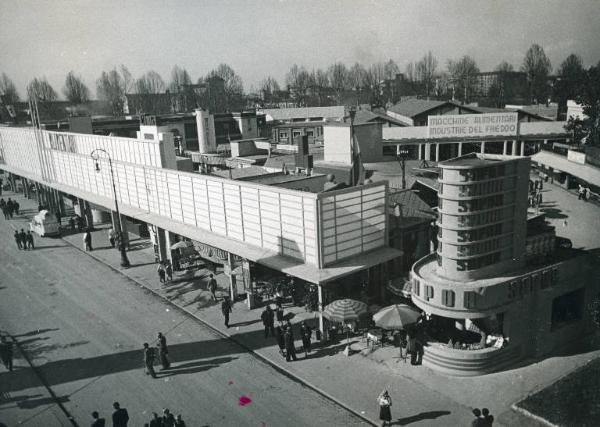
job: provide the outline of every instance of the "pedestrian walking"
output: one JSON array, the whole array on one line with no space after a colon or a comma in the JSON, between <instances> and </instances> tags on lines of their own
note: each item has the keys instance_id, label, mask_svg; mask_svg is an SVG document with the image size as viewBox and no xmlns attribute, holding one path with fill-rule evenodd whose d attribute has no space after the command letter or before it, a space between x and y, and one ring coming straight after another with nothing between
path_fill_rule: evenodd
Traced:
<instances>
[{"instance_id":1,"label":"pedestrian walking","mask_svg":"<svg viewBox=\"0 0 600 427\"><path fill-rule=\"evenodd\" d=\"M304 351L305 353L305 357L307 357L311 350L311 343L312 329L303 321L301 325L300 332L301 337Z\"/></svg>"},{"instance_id":2,"label":"pedestrian walking","mask_svg":"<svg viewBox=\"0 0 600 427\"><path fill-rule=\"evenodd\" d=\"M21 229L20 234L19 232L21 244L23 249L27 249L27 233L25 233L24 229Z\"/></svg>"},{"instance_id":3,"label":"pedestrian walking","mask_svg":"<svg viewBox=\"0 0 600 427\"><path fill-rule=\"evenodd\" d=\"M0 358L5 367L9 371L13 371L13 344L11 341L7 341L5 336L0 336Z\"/></svg>"},{"instance_id":4,"label":"pedestrian walking","mask_svg":"<svg viewBox=\"0 0 600 427\"><path fill-rule=\"evenodd\" d=\"M2 211L5 219L7 220L11 218L10 217L8 209L5 204L4 208L3 206L2 208Z\"/></svg>"},{"instance_id":5,"label":"pedestrian walking","mask_svg":"<svg viewBox=\"0 0 600 427\"><path fill-rule=\"evenodd\" d=\"M275 336L274 327L274 315L271 308L268 304L263 312L262 311L261 317L264 327L264 335L266 339L269 335L271 332L271 336Z\"/></svg>"},{"instance_id":6,"label":"pedestrian walking","mask_svg":"<svg viewBox=\"0 0 600 427\"><path fill-rule=\"evenodd\" d=\"M472 412L475 418L472 420L471 427L484 427L484 423L485 421L482 417L482 413L480 409L475 407L472 411Z\"/></svg>"},{"instance_id":7,"label":"pedestrian walking","mask_svg":"<svg viewBox=\"0 0 600 427\"><path fill-rule=\"evenodd\" d=\"M148 423L149 427L162 427L162 418L155 412L153 412L152 415L153 417L149 424Z\"/></svg>"},{"instance_id":8,"label":"pedestrian walking","mask_svg":"<svg viewBox=\"0 0 600 427\"><path fill-rule=\"evenodd\" d=\"M109 242L112 248L115 248L115 230L111 227L108 231L108 236Z\"/></svg>"},{"instance_id":9,"label":"pedestrian walking","mask_svg":"<svg viewBox=\"0 0 600 427\"><path fill-rule=\"evenodd\" d=\"M284 319L284 311L281 302L278 302L276 306L276 315L277 321L281 324L283 323Z\"/></svg>"},{"instance_id":10,"label":"pedestrian walking","mask_svg":"<svg viewBox=\"0 0 600 427\"><path fill-rule=\"evenodd\" d=\"M582 200L584 198L585 192L585 191L582 185L580 183L578 186L578 200Z\"/></svg>"},{"instance_id":11,"label":"pedestrian walking","mask_svg":"<svg viewBox=\"0 0 600 427\"><path fill-rule=\"evenodd\" d=\"M183 415L179 414L176 416L175 423L175 427L186 427L186 424L182 418L182 416Z\"/></svg>"},{"instance_id":12,"label":"pedestrian walking","mask_svg":"<svg viewBox=\"0 0 600 427\"><path fill-rule=\"evenodd\" d=\"M489 409L484 407L481 411L483 420L482 426L488 427L492 427L493 426L494 416L489 413Z\"/></svg>"},{"instance_id":13,"label":"pedestrian walking","mask_svg":"<svg viewBox=\"0 0 600 427\"><path fill-rule=\"evenodd\" d=\"M542 204L543 198L542 194L540 191L537 195L537 204L540 205Z\"/></svg>"},{"instance_id":14,"label":"pedestrian walking","mask_svg":"<svg viewBox=\"0 0 600 427\"><path fill-rule=\"evenodd\" d=\"M19 215L20 204L15 200L13 203L13 209L16 214Z\"/></svg>"},{"instance_id":15,"label":"pedestrian walking","mask_svg":"<svg viewBox=\"0 0 600 427\"><path fill-rule=\"evenodd\" d=\"M217 282L213 274L210 274L209 277L208 287L211 294L212 299L215 301L217 301L216 293L217 287Z\"/></svg>"},{"instance_id":16,"label":"pedestrian walking","mask_svg":"<svg viewBox=\"0 0 600 427\"><path fill-rule=\"evenodd\" d=\"M173 273L173 268L170 260L167 260L166 263L165 267L165 271L166 277L168 281L172 281Z\"/></svg>"},{"instance_id":17,"label":"pedestrian walking","mask_svg":"<svg viewBox=\"0 0 600 427\"><path fill-rule=\"evenodd\" d=\"M152 346L151 348L148 343L143 343L144 349L143 348L144 356L145 372L150 375L154 378L156 378L154 367L155 357L155 350Z\"/></svg>"},{"instance_id":18,"label":"pedestrian walking","mask_svg":"<svg viewBox=\"0 0 600 427\"><path fill-rule=\"evenodd\" d=\"M289 362L292 360L296 361L297 359L295 348L294 338L290 327L286 327L286 332L285 330L284 338L286 354L286 361Z\"/></svg>"},{"instance_id":19,"label":"pedestrian walking","mask_svg":"<svg viewBox=\"0 0 600 427\"><path fill-rule=\"evenodd\" d=\"M165 268L163 262L160 262L157 268L157 271L159 278L160 283L165 283L166 280L165 279L166 273Z\"/></svg>"},{"instance_id":20,"label":"pedestrian walking","mask_svg":"<svg viewBox=\"0 0 600 427\"><path fill-rule=\"evenodd\" d=\"M8 212L6 209L6 201L3 199L5 198L0 198L0 208L2 211L4 215L5 219L8 219Z\"/></svg>"},{"instance_id":21,"label":"pedestrian walking","mask_svg":"<svg viewBox=\"0 0 600 427\"><path fill-rule=\"evenodd\" d=\"M94 421L92 422L91 427L105 427L105 419L99 417L99 413L97 411L93 411L92 414L91 414Z\"/></svg>"},{"instance_id":22,"label":"pedestrian walking","mask_svg":"<svg viewBox=\"0 0 600 427\"><path fill-rule=\"evenodd\" d=\"M114 402L113 407L115 410L112 415L113 427L127 427L129 419L128 413L125 408L121 408L119 402Z\"/></svg>"},{"instance_id":23,"label":"pedestrian walking","mask_svg":"<svg viewBox=\"0 0 600 427\"><path fill-rule=\"evenodd\" d=\"M16 243L19 250L23 248L20 234L16 229L14 233L14 238Z\"/></svg>"},{"instance_id":24,"label":"pedestrian walking","mask_svg":"<svg viewBox=\"0 0 600 427\"><path fill-rule=\"evenodd\" d=\"M232 307L230 302L229 297L225 296L221 306L222 311L224 318L224 323L227 328L229 328L229 318L230 314L232 311Z\"/></svg>"},{"instance_id":25,"label":"pedestrian walking","mask_svg":"<svg viewBox=\"0 0 600 427\"><path fill-rule=\"evenodd\" d=\"M28 249L35 249L34 242L34 237L31 231L32 230L29 230L26 237L26 242Z\"/></svg>"},{"instance_id":26,"label":"pedestrian walking","mask_svg":"<svg viewBox=\"0 0 600 427\"><path fill-rule=\"evenodd\" d=\"M285 345L284 334L282 329L280 325L279 325L275 327L275 335L278 346L280 350L280 354L284 357L285 357Z\"/></svg>"},{"instance_id":27,"label":"pedestrian walking","mask_svg":"<svg viewBox=\"0 0 600 427\"><path fill-rule=\"evenodd\" d=\"M92 251L92 236L90 231L88 230L87 229L83 235L84 250L87 251Z\"/></svg>"},{"instance_id":28,"label":"pedestrian walking","mask_svg":"<svg viewBox=\"0 0 600 427\"><path fill-rule=\"evenodd\" d=\"M391 425L391 409L392 403L391 398L387 390L383 390L381 394L378 396L377 400L380 409L379 413L379 417L382 422L382 426Z\"/></svg>"},{"instance_id":29,"label":"pedestrian walking","mask_svg":"<svg viewBox=\"0 0 600 427\"><path fill-rule=\"evenodd\" d=\"M157 345L159 350L159 358L163 369L170 369L170 362L168 356L168 348L166 338L160 331L158 334L158 341Z\"/></svg>"},{"instance_id":30,"label":"pedestrian walking","mask_svg":"<svg viewBox=\"0 0 600 427\"><path fill-rule=\"evenodd\" d=\"M169 409L165 408L163 411L162 423L162 427L174 427L175 425L175 418Z\"/></svg>"},{"instance_id":31,"label":"pedestrian walking","mask_svg":"<svg viewBox=\"0 0 600 427\"><path fill-rule=\"evenodd\" d=\"M12 198L8 198L6 205L6 207L8 211L8 215L11 220L13 218L14 208L14 202L10 199Z\"/></svg>"}]
</instances>

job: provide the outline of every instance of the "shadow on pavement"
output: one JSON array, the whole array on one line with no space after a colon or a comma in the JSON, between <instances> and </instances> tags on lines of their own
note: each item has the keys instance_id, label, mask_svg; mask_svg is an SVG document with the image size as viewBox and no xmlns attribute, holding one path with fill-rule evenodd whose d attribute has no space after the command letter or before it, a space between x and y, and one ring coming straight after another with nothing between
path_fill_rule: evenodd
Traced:
<instances>
[{"instance_id":1,"label":"shadow on pavement","mask_svg":"<svg viewBox=\"0 0 600 427\"><path fill-rule=\"evenodd\" d=\"M219 366L237 359L237 357L221 357L223 358L218 358L188 363L180 365L172 365L168 370L160 371L160 370L156 372L157 378L161 378L178 375L187 374L191 374L205 371Z\"/></svg>"},{"instance_id":2,"label":"shadow on pavement","mask_svg":"<svg viewBox=\"0 0 600 427\"><path fill-rule=\"evenodd\" d=\"M39 406L54 405L58 403L65 403L70 401L69 396L57 396L56 398L50 397L45 397L37 399L20 401L16 405L21 409L33 409Z\"/></svg>"},{"instance_id":3,"label":"shadow on pavement","mask_svg":"<svg viewBox=\"0 0 600 427\"><path fill-rule=\"evenodd\" d=\"M25 395L13 396L9 397L3 396L0 399L0 406L3 405L11 403L18 403L24 400L27 400L37 398L43 396L40 394L36 394L34 395Z\"/></svg>"},{"instance_id":4,"label":"shadow on pavement","mask_svg":"<svg viewBox=\"0 0 600 427\"><path fill-rule=\"evenodd\" d=\"M430 419L435 419L445 415L449 415L452 413L449 411L431 411L427 412L422 412L416 415L408 417L398 419L389 425L398 425L402 426L410 424L419 421Z\"/></svg>"},{"instance_id":5,"label":"shadow on pavement","mask_svg":"<svg viewBox=\"0 0 600 427\"><path fill-rule=\"evenodd\" d=\"M46 328L44 329L40 329L31 331L26 333L13 335L14 338L24 337L31 336L39 335L48 332L58 331L60 329L58 328Z\"/></svg>"}]
</instances>

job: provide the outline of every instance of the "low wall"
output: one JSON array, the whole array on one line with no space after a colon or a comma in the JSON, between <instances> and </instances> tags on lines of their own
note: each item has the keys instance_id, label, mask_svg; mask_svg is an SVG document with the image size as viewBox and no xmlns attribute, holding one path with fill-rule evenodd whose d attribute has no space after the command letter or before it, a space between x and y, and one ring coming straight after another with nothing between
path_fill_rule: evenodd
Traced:
<instances>
[{"instance_id":1,"label":"low wall","mask_svg":"<svg viewBox=\"0 0 600 427\"><path fill-rule=\"evenodd\" d=\"M478 350L462 350L449 348L439 343L434 343L425 347L423 359L423 365L446 374L456 376L475 376L482 375L498 371L509 367L521 359L521 349L520 345L509 345L503 348L499 349L491 347Z\"/></svg>"}]
</instances>

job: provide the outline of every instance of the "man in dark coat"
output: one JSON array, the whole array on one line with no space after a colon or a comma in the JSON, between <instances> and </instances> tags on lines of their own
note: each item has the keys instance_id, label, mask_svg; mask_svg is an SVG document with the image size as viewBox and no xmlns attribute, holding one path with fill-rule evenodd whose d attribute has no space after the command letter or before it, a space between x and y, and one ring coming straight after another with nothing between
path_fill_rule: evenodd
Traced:
<instances>
[{"instance_id":1,"label":"man in dark coat","mask_svg":"<svg viewBox=\"0 0 600 427\"><path fill-rule=\"evenodd\" d=\"M9 218L11 218L12 219L14 211L14 203L9 197L8 200L6 204L6 207L8 211Z\"/></svg>"},{"instance_id":2,"label":"man in dark coat","mask_svg":"<svg viewBox=\"0 0 600 427\"><path fill-rule=\"evenodd\" d=\"M229 328L229 316L232 311L232 307L228 297L226 296L223 301L222 304L222 311L224 318L224 323L227 328Z\"/></svg>"},{"instance_id":3,"label":"man in dark coat","mask_svg":"<svg viewBox=\"0 0 600 427\"><path fill-rule=\"evenodd\" d=\"M22 249L22 243L20 234L16 229L14 233L14 238L17 245L18 249Z\"/></svg>"},{"instance_id":4,"label":"man in dark coat","mask_svg":"<svg viewBox=\"0 0 600 427\"><path fill-rule=\"evenodd\" d=\"M211 294L212 299L215 301L217 301L216 293L217 287L217 282L213 274L210 274L209 277L208 288Z\"/></svg>"},{"instance_id":5,"label":"man in dark coat","mask_svg":"<svg viewBox=\"0 0 600 427\"><path fill-rule=\"evenodd\" d=\"M154 370L155 350L153 347L149 347L149 343L144 343L144 362L146 370L146 373L150 375L154 378L156 378L156 375Z\"/></svg>"},{"instance_id":6,"label":"man in dark coat","mask_svg":"<svg viewBox=\"0 0 600 427\"><path fill-rule=\"evenodd\" d=\"M285 357L285 345L284 334L281 327L279 325L275 327L275 336L280 350L280 354L284 357Z\"/></svg>"},{"instance_id":7,"label":"man in dark coat","mask_svg":"<svg viewBox=\"0 0 600 427\"><path fill-rule=\"evenodd\" d=\"M162 427L163 424L162 419L156 412L153 412L153 417L149 424L149 427Z\"/></svg>"},{"instance_id":8,"label":"man in dark coat","mask_svg":"<svg viewBox=\"0 0 600 427\"><path fill-rule=\"evenodd\" d=\"M114 402L113 407L115 410L112 415L113 427L127 427L129 419L128 413L125 408L121 408L119 402Z\"/></svg>"},{"instance_id":9,"label":"man in dark coat","mask_svg":"<svg viewBox=\"0 0 600 427\"><path fill-rule=\"evenodd\" d=\"M16 214L19 215L20 204L16 201L14 201L13 204L13 209Z\"/></svg>"},{"instance_id":10,"label":"man in dark coat","mask_svg":"<svg viewBox=\"0 0 600 427\"><path fill-rule=\"evenodd\" d=\"M292 358L295 362L297 359L295 349L295 345L293 336L291 332L291 328L287 327L285 332L284 337L286 353L286 361L290 362Z\"/></svg>"},{"instance_id":11,"label":"man in dark coat","mask_svg":"<svg viewBox=\"0 0 600 427\"><path fill-rule=\"evenodd\" d=\"M20 234L19 232L20 237L21 245L23 249L27 249L27 235L24 230L25 229L21 229Z\"/></svg>"},{"instance_id":12,"label":"man in dark coat","mask_svg":"<svg viewBox=\"0 0 600 427\"><path fill-rule=\"evenodd\" d=\"M166 338L160 331L158 334L158 342L159 356L161 364L163 369L169 369L170 367L170 362L168 358L168 350Z\"/></svg>"},{"instance_id":13,"label":"man in dark coat","mask_svg":"<svg viewBox=\"0 0 600 427\"><path fill-rule=\"evenodd\" d=\"M300 330L300 333L303 345L303 348L305 352L305 356L308 357L308 353L310 353L311 349L311 339L312 331L310 327L305 323L307 322L302 322Z\"/></svg>"},{"instance_id":14,"label":"man in dark coat","mask_svg":"<svg viewBox=\"0 0 600 427\"><path fill-rule=\"evenodd\" d=\"M30 249L34 249L34 238L32 233L31 232L29 230L26 236L26 240L23 244L27 244L27 248Z\"/></svg>"},{"instance_id":15,"label":"man in dark coat","mask_svg":"<svg viewBox=\"0 0 600 427\"><path fill-rule=\"evenodd\" d=\"M262 311L261 317L264 327L264 333L265 338L267 338L270 332L273 337L275 335L274 330L274 314L270 306L268 304L263 312Z\"/></svg>"},{"instance_id":16,"label":"man in dark coat","mask_svg":"<svg viewBox=\"0 0 600 427\"><path fill-rule=\"evenodd\" d=\"M92 424L91 423L91 427L105 427L105 419L103 418L99 418L99 413L96 411L95 411L91 413L94 420Z\"/></svg>"}]
</instances>

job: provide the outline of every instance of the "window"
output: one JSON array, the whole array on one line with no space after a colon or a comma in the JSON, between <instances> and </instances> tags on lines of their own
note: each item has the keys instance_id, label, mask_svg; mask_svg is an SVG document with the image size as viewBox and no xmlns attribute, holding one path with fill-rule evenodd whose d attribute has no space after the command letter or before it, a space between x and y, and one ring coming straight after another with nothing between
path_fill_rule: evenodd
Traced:
<instances>
[{"instance_id":1,"label":"window","mask_svg":"<svg viewBox=\"0 0 600 427\"><path fill-rule=\"evenodd\" d=\"M574 322L582 318L584 301L584 288L565 294L554 299L552 305L551 330L557 329L569 323Z\"/></svg>"},{"instance_id":2,"label":"window","mask_svg":"<svg viewBox=\"0 0 600 427\"><path fill-rule=\"evenodd\" d=\"M413 295L420 296L420 284L418 280L417 279L413 279L412 288Z\"/></svg>"},{"instance_id":3,"label":"window","mask_svg":"<svg viewBox=\"0 0 600 427\"><path fill-rule=\"evenodd\" d=\"M429 301L429 300L434 298L434 289L432 286L426 285L425 286L425 295L424 295L426 300Z\"/></svg>"},{"instance_id":4,"label":"window","mask_svg":"<svg viewBox=\"0 0 600 427\"><path fill-rule=\"evenodd\" d=\"M477 304L477 295L475 292L471 291L468 291L464 292L464 308L470 309L471 308L475 308Z\"/></svg>"},{"instance_id":5,"label":"window","mask_svg":"<svg viewBox=\"0 0 600 427\"><path fill-rule=\"evenodd\" d=\"M455 301L455 295L454 291L450 290L442 290L442 304L445 306L450 307L454 307Z\"/></svg>"},{"instance_id":6,"label":"window","mask_svg":"<svg viewBox=\"0 0 600 427\"><path fill-rule=\"evenodd\" d=\"M314 131L312 130L306 130L306 135L310 137L313 137L314 135Z\"/></svg>"}]
</instances>

